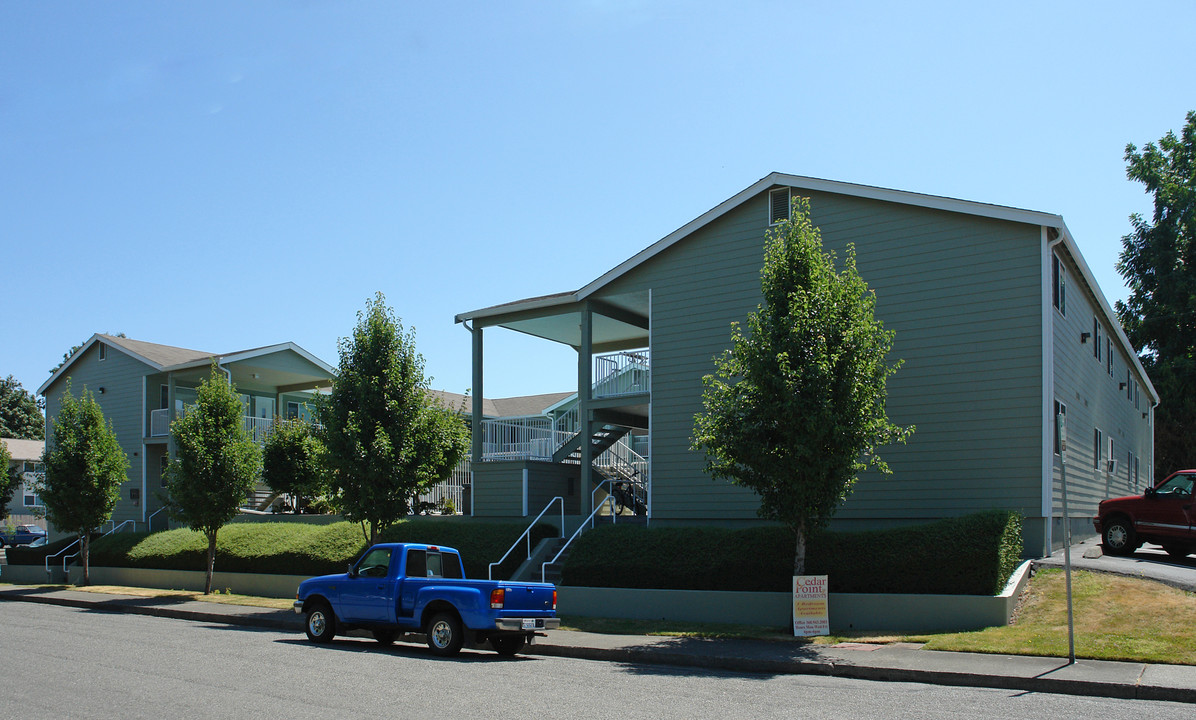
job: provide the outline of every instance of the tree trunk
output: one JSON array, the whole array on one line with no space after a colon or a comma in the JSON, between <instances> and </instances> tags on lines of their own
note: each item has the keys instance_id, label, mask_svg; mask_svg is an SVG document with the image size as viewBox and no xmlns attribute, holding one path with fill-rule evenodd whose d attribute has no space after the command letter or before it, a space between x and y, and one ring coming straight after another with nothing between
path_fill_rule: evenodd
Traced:
<instances>
[{"instance_id":1,"label":"tree trunk","mask_svg":"<svg viewBox=\"0 0 1196 720\"><path fill-rule=\"evenodd\" d=\"M806 542L804 520L799 522L796 532L796 542L793 574L797 576L805 575Z\"/></svg>"},{"instance_id":2,"label":"tree trunk","mask_svg":"<svg viewBox=\"0 0 1196 720\"><path fill-rule=\"evenodd\" d=\"M212 586L217 537L217 531L212 531L207 536L209 541L206 568L206 574L204 594L206 595L210 594L212 590Z\"/></svg>"},{"instance_id":3,"label":"tree trunk","mask_svg":"<svg viewBox=\"0 0 1196 720\"><path fill-rule=\"evenodd\" d=\"M90 532L85 530L81 537L81 554L83 571L82 586L89 586L89 560Z\"/></svg>"}]
</instances>

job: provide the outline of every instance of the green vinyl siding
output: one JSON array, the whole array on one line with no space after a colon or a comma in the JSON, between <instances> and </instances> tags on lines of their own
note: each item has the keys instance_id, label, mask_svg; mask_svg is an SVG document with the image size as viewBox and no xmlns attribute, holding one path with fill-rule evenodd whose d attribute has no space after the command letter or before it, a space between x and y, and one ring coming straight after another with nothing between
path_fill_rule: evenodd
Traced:
<instances>
[{"instance_id":1,"label":"green vinyl siding","mask_svg":"<svg viewBox=\"0 0 1196 720\"><path fill-rule=\"evenodd\" d=\"M1101 318L1103 338L1113 337L1113 377L1107 371L1106 346L1099 361L1093 356L1093 318L1099 315L1097 303L1089 288L1073 279L1079 277L1069 258L1062 262L1068 278L1066 317L1052 308L1054 349L1054 399L1066 405L1068 441L1066 475L1068 484L1069 514L1073 517L1094 517L1099 501L1106 498L1138 493L1155 482L1151 476L1153 427L1143 413L1148 413L1150 403L1145 388L1141 389L1138 407L1119 384L1125 382L1127 368L1132 364L1105 320ZM1105 447L1101 449L1102 460L1106 458L1108 441L1112 437L1117 468L1113 474L1093 467L1095 428L1102 430ZM1052 515L1062 515L1060 464L1054 456ZM1140 459L1140 480L1136 485L1127 459L1130 452ZM1144 379L1134 371L1131 378L1142 385ZM1160 468L1162 476L1171 469Z\"/></svg>"},{"instance_id":2,"label":"green vinyl siding","mask_svg":"<svg viewBox=\"0 0 1196 720\"><path fill-rule=\"evenodd\" d=\"M81 395L85 387L90 390L103 412L105 419L111 422L118 441L125 452L129 463L128 480L120 487L120 498L113 513L113 520L117 523L127 520L141 521L141 499L136 506L130 498L130 490L141 491L143 430L148 431L148 418L143 411L142 399L144 375L149 367L113 346L107 348L104 361L99 360L99 341L87 349L46 392L46 413L51 422L59 410L67 379L71 381L71 394L77 397ZM152 390L156 404L158 391L156 386ZM48 427L48 439L52 430ZM98 391L103 386L104 394Z\"/></svg>"},{"instance_id":3,"label":"green vinyl siding","mask_svg":"<svg viewBox=\"0 0 1196 720\"><path fill-rule=\"evenodd\" d=\"M858 269L877 295L877 316L897 334L892 356L905 359L905 366L890 380L889 415L897 423L919 425L908 445L881 449L894 475L865 474L837 516L847 521L942 517L992 507L1017 508L1030 515L1040 514L1042 418L1040 228L1034 226L833 194L811 193L812 219L842 263L847 243L856 243ZM652 290L652 507L655 520L755 520L758 503L754 493L704 476L701 455L689 450L694 414L700 410L701 377L712 370L712 357L728 346L731 322L743 322L760 300L759 281L767 219L767 193L762 193L641 264L603 289L599 296Z\"/></svg>"}]
</instances>

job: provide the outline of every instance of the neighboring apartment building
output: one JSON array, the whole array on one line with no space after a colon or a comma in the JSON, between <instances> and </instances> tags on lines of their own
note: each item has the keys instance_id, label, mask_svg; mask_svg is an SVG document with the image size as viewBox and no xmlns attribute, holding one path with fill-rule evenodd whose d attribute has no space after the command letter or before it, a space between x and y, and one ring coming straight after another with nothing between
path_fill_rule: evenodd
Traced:
<instances>
[{"instance_id":1,"label":"neighboring apartment building","mask_svg":"<svg viewBox=\"0 0 1196 720\"><path fill-rule=\"evenodd\" d=\"M742 322L758 305L765 233L788 215L792 196L810 197L812 220L841 260L848 243L855 243L858 269L877 296L876 314L896 335L892 356L905 364L889 382L888 415L897 424L918 426L908 444L881 449L894 474L865 473L833 522L841 529L866 529L1001 508L1023 512L1027 555L1043 555L1062 543L1061 470L1054 425L1055 412L1067 414L1067 475L1073 532L1089 535L1098 500L1139 490L1153 478L1153 413L1158 397L1061 217L1057 215L901 191L772 173L577 291L531 298L459 314L473 334L473 392L484 392L482 365L485 329L502 327L577 348L577 407L573 418L545 427L527 427L516 436L477 409L473 415L474 515L501 517L534 515L555 494L574 498L569 512L585 518L596 500L592 489L609 476L594 469L613 436L646 438L639 452L648 467L642 482L652 523L757 523L758 497L751 491L705 476L701 454L690 450L694 414L701 410L702 376L713 371L712 358L729 346L731 322Z\"/></svg>"},{"instance_id":2,"label":"neighboring apartment building","mask_svg":"<svg viewBox=\"0 0 1196 720\"><path fill-rule=\"evenodd\" d=\"M9 468L21 474L22 482L15 491L7 509L8 520L14 524L34 522L44 527L44 521L37 517L42 509L35 485L38 475L43 470L41 461L45 445L45 441L7 438L0 438L10 454Z\"/></svg>"},{"instance_id":3,"label":"neighboring apartment building","mask_svg":"<svg viewBox=\"0 0 1196 720\"><path fill-rule=\"evenodd\" d=\"M129 459L128 480L122 484L113 522L132 521L138 529L166 527L164 472L172 447L169 430L171 422L196 399L196 388L210 375L213 359L232 381L245 407L245 426L256 442L263 443L276 418L310 420L313 393L330 385L335 369L296 345L287 343L223 354L215 354L96 333L37 390L46 400L48 437L68 380L75 397L88 388L113 426L117 439Z\"/></svg>"}]
</instances>

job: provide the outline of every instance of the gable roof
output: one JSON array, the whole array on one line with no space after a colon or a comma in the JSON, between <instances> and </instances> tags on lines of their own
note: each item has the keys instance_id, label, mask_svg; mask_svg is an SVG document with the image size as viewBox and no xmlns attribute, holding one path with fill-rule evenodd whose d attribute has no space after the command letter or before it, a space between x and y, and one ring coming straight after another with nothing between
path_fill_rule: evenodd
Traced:
<instances>
[{"instance_id":1,"label":"gable roof","mask_svg":"<svg viewBox=\"0 0 1196 720\"><path fill-rule=\"evenodd\" d=\"M482 412L483 416L488 418L521 417L542 415L548 409L562 400L574 396L575 392L564 392L491 399L483 399ZM471 413L474 398L460 394L445 391L429 390L429 394L437 398L449 408L455 410L459 409L466 414Z\"/></svg>"},{"instance_id":2,"label":"gable roof","mask_svg":"<svg viewBox=\"0 0 1196 720\"><path fill-rule=\"evenodd\" d=\"M460 314L455 317L456 322L515 312L536 310L580 302L705 226L740 206L771 187L788 187L864 198L1056 228L1065 231L1065 226L1060 215L1003 206L865 185L773 172L684 225L576 291L552 294L504 303Z\"/></svg>"},{"instance_id":3,"label":"gable roof","mask_svg":"<svg viewBox=\"0 0 1196 720\"><path fill-rule=\"evenodd\" d=\"M614 281L751 199L773 187L783 187L830 193L1027 224L1052 229L1059 236L1050 246L1062 245L1073 262L1105 320L1147 387L1149 395L1157 405L1158 395L1109 302L1105 297L1061 215L1010 207L879 187L773 172L666 236L576 291L547 295L505 303L455 315L455 321L459 322L525 313L546 315L587 299Z\"/></svg>"},{"instance_id":4,"label":"gable roof","mask_svg":"<svg viewBox=\"0 0 1196 720\"><path fill-rule=\"evenodd\" d=\"M212 353L97 333L90 338L58 368L37 392L42 395L95 343L101 342L141 362L158 372L164 372L204 366L214 359L221 363L240 361L288 350L296 353L330 375L335 373L334 368L294 343L289 342L229 353Z\"/></svg>"}]
</instances>

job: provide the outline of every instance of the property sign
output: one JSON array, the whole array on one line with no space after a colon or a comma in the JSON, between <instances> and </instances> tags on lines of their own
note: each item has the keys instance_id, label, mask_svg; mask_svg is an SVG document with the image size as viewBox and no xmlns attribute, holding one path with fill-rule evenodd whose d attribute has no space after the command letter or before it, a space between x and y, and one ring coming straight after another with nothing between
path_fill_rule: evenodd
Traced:
<instances>
[{"instance_id":1,"label":"property sign","mask_svg":"<svg viewBox=\"0 0 1196 720\"><path fill-rule=\"evenodd\" d=\"M794 635L798 637L809 637L829 634L828 601L828 590L827 575L818 576L793 576L793 625Z\"/></svg>"}]
</instances>

